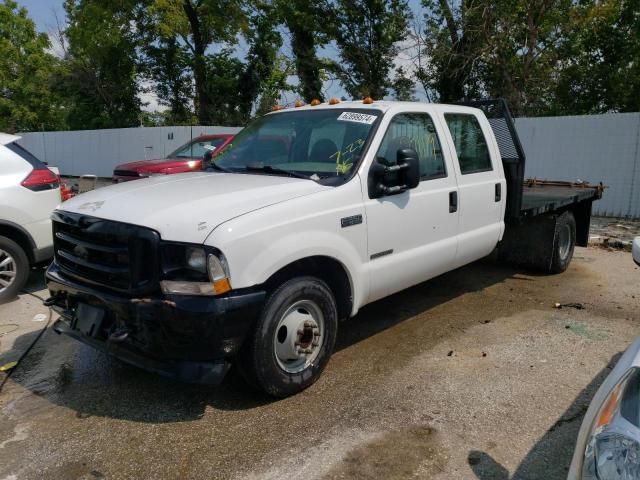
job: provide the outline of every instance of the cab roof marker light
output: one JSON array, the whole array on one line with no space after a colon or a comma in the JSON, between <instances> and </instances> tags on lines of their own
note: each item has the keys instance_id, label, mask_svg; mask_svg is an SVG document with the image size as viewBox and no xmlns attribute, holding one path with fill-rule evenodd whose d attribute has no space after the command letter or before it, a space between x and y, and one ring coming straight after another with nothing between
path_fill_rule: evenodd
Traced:
<instances>
[{"instance_id":1,"label":"cab roof marker light","mask_svg":"<svg viewBox=\"0 0 640 480\"><path fill-rule=\"evenodd\" d=\"M280 105L277 104L275 105L271 108L271 111L278 111L284 109L284 107Z\"/></svg>"},{"instance_id":2,"label":"cab roof marker light","mask_svg":"<svg viewBox=\"0 0 640 480\"><path fill-rule=\"evenodd\" d=\"M370 96L366 96L363 100L363 104L371 104L375 101Z\"/></svg>"},{"instance_id":3,"label":"cab roof marker light","mask_svg":"<svg viewBox=\"0 0 640 480\"><path fill-rule=\"evenodd\" d=\"M340 103L340 100L334 97L335 98L331 98L328 103L330 104L328 105L335 105Z\"/></svg>"},{"instance_id":4,"label":"cab roof marker light","mask_svg":"<svg viewBox=\"0 0 640 480\"><path fill-rule=\"evenodd\" d=\"M296 100L295 104L294 105L295 108L301 107L305 105L305 103L301 100Z\"/></svg>"},{"instance_id":5,"label":"cab roof marker light","mask_svg":"<svg viewBox=\"0 0 640 480\"><path fill-rule=\"evenodd\" d=\"M316 106L321 104L319 103L321 103L319 99L313 99L310 103L311 106Z\"/></svg>"}]
</instances>

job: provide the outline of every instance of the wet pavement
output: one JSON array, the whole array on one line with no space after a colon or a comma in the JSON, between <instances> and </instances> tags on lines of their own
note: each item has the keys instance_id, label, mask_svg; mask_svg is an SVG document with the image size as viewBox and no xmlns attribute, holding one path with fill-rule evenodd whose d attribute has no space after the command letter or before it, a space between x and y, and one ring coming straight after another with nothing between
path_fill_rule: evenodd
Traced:
<instances>
[{"instance_id":1,"label":"wet pavement","mask_svg":"<svg viewBox=\"0 0 640 480\"><path fill-rule=\"evenodd\" d=\"M465 479L564 479L582 416L590 399L621 351L640 333L640 272L627 252L578 248L571 268L563 275L543 276L499 265L488 258L365 307L357 317L340 325L336 352L319 382L301 394L278 402L248 388L233 371L218 389L176 383L136 369L47 329L8 379L0 395L0 480L40 478L71 479L122 478L293 479L402 479L406 478ZM23 317L31 321L36 307L25 308L26 296L0 307L0 325ZM15 343L30 345L41 325L15 338ZM554 308L554 304L580 304L583 308Z\"/></svg>"}]
</instances>

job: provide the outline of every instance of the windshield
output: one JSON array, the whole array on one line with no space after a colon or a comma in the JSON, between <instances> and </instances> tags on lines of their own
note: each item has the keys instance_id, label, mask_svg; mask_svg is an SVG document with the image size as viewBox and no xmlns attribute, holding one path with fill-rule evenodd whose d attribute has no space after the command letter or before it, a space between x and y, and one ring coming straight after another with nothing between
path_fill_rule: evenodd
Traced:
<instances>
[{"instance_id":1,"label":"windshield","mask_svg":"<svg viewBox=\"0 0 640 480\"><path fill-rule=\"evenodd\" d=\"M314 180L332 177L348 177L360 159L365 144L382 112L370 109L321 109L317 110L305 110L267 115L256 120L234 137L233 141L215 159L216 166L229 171L260 171L272 174L286 174L309 177Z\"/></svg>"},{"instance_id":2,"label":"windshield","mask_svg":"<svg viewBox=\"0 0 640 480\"><path fill-rule=\"evenodd\" d=\"M214 151L225 142L225 138L212 138L214 139L202 140L195 140L182 146L170 154L167 158L202 158L207 151Z\"/></svg>"}]
</instances>

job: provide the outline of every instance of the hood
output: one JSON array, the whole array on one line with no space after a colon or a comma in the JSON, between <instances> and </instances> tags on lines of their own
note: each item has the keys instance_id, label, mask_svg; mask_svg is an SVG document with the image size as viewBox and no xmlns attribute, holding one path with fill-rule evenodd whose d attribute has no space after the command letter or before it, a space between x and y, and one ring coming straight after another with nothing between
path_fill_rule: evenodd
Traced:
<instances>
[{"instance_id":1,"label":"hood","mask_svg":"<svg viewBox=\"0 0 640 480\"><path fill-rule=\"evenodd\" d=\"M123 164L116 166L114 170L130 170L138 172L158 172L164 169L171 168L178 166L185 166L188 161L201 161L201 158L181 157L183 158L167 158L138 161Z\"/></svg>"},{"instance_id":2,"label":"hood","mask_svg":"<svg viewBox=\"0 0 640 480\"><path fill-rule=\"evenodd\" d=\"M61 210L147 227L158 231L163 239L196 243L202 243L214 228L227 220L264 207L331 188L303 179L265 175L198 172L155 177L103 187L77 196L59 206Z\"/></svg>"}]
</instances>

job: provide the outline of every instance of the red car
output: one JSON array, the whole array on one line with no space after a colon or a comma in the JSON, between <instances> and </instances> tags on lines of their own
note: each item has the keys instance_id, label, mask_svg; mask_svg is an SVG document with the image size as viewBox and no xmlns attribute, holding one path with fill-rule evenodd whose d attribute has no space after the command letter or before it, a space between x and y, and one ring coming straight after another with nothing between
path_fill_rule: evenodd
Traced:
<instances>
[{"instance_id":1,"label":"red car","mask_svg":"<svg viewBox=\"0 0 640 480\"><path fill-rule=\"evenodd\" d=\"M152 175L181 173L201 170L204 154L213 148L216 153L223 149L235 135L231 134L216 134L214 135L203 135L198 137L177 149L165 158L132 162L116 166L113 173L112 182L116 183L145 178Z\"/></svg>"}]
</instances>

